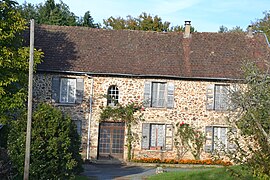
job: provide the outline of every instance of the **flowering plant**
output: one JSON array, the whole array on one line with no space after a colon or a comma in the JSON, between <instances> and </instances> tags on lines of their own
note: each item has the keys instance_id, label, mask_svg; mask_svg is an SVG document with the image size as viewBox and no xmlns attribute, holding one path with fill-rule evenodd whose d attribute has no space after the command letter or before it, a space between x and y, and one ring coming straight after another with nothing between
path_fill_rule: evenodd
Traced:
<instances>
[{"instance_id":1,"label":"flowering plant","mask_svg":"<svg viewBox=\"0 0 270 180\"><path fill-rule=\"evenodd\" d=\"M176 125L177 132L176 133L175 140L175 144L178 150L178 153L180 160L189 150L196 160L200 159L200 156L203 148L203 144L205 140L205 138L204 134L200 131L199 131L192 127L188 124L183 122L179 123L179 121Z\"/></svg>"},{"instance_id":2,"label":"flowering plant","mask_svg":"<svg viewBox=\"0 0 270 180\"><path fill-rule=\"evenodd\" d=\"M230 161L218 160L207 159L203 160L185 159L175 160L177 159L166 159L162 160L158 158L140 158L136 159L132 159L133 162L146 163L156 163L173 164L194 164L211 165L218 165L229 166L233 164Z\"/></svg>"}]
</instances>

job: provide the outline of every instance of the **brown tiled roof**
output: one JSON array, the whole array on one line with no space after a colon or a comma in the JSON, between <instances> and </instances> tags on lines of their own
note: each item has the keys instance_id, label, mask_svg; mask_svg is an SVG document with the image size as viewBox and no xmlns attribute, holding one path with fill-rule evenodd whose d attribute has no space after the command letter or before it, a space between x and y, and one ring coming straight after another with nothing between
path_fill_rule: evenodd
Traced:
<instances>
[{"instance_id":1,"label":"brown tiled roof","mask_svg":"<svg viewBox=\"0 0 270 180\"><path fill-rule=\"evenodd\" d=\"M238 78L243 59L251 59L259 63L269 59L269 47L263 34L255 34L253 38L247 37L245 33L192 33L191 38L183 38L183 33L168 33L122 30L112 30L96 29L81 27L71 27L42 25L35 28L35 47L42 50L45 53L44 62L38 66L38 70L57 71L70 71L94 73L111 74L153 75L160 76L172 76L188 78Z\"/></svg>"}]
</instances>

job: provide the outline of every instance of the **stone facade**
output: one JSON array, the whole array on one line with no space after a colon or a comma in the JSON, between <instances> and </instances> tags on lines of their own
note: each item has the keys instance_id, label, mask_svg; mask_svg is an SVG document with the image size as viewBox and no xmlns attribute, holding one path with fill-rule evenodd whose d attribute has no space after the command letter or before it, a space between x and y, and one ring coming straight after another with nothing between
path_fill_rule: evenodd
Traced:
<instances>
[{"instance_id":1,"label":"stone facade","mask_svg":"<svg viewBox=\"0 0 270 180\"><path fill-rule=\"evenodd\" d=\"M83 158L86 158L87 143L88 137L88 133L90 133L90 145L89 149L91 159L96 159L98 155L98 145L99 123L100 123L99 116L101 111L100 106L107 106L107 99L103 96L107 94L109 86L116 85L119 90L119 103L124 104L133 101L144 101L144 85L146 81L170 83L174 83L174 108L145 108L144 115L144 121L131 128L134 132L138 134L138 143L134 145L133 152L133 157L137 158L146 157L151 157L164 159L169 158L176 158L176 149L172 143L172 150L143 150L141 146L142 130L142 123L148 123L165 124L172 125L172 140L175 133L174 128L173 128L177 122L184 122L189 124L204 132L206 126L213 125L226 125L225 117L229 114L223 111L206 110L206 93L208 85L213 84L228 84L223 82L200 80L184 80L162 79L151 79L128 77L106 77L96 76L92 77L84 75L78 75L49 74L39 73L35 75L34 82L33 96L35 102L47 102L52 104L71 116L72 120L78 120L82 122L82 150ZM56 76L61 77L80 78L84 78L84 94L82 104L66 104L54 103L52 100L52 77ZM93 96L92 109L92 113L90 116L90 97ZM124 145L124 159L127 159L127 149ZM207 153L203 153L201 158L206 158L210 155ZM185 158L191 158L191 154L187 154ZM90 125L90 131L87 130Z\"/></svg>"}]
</instances>

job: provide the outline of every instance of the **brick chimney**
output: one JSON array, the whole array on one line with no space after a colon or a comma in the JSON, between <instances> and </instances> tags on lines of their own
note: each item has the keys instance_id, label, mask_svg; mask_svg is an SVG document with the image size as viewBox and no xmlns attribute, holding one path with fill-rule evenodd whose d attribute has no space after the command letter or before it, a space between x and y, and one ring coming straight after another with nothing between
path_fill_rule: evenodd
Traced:
<instances>
[{"instance_id":1,"label":"brick chimney","mask_svg":"<svg viewBox=\"0 0 270 180\"><path fill-rule=\"evenodd\" d=\"M191 21L185 21L185 27L184 38L188 38L192 35L190 33L191 25Z\"/></svg>"},{"instance_id":2,"label":"brick chimney","mask_svg":"<svg viewBox=\"0 0 270 180\"><path fill-rule=\"evenodd\" d=\"M247 36L249 37L253 37L253 32L252 25L249 25L248 27L248 31Z\"/></svg>"}]
</instances>

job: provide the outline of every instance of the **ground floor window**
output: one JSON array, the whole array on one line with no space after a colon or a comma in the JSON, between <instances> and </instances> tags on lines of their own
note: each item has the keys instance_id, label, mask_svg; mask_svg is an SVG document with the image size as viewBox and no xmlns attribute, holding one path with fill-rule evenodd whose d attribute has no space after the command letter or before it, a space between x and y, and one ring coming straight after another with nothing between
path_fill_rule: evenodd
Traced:
<instances>
[{"instance_id":1,"label":"ground floor window","mask_svg":"<svg viewBox=\"0 0 270 180\"><path fill-rule=\"evenodd\" d=\"M222 126L206 126L206 138L205 151L208 152L212 152L216 150L218 151L225 150L231 150L235 148L235 144L229 140L229 131L232 133L236 134L236 129Z\"/></svg>"},{"instance_id":2,"label":"ground floor window","mask_svg":"<svg viewBox=\"0 0 270 180\"><path fill-rule=\"evenodd\" d=\"M171 150L172 148L172 134L173 130L172 125L168 124L163 124L147 123L143 123L142 126L142 149L159 150Z\"/></svg>"}]
</instances>

